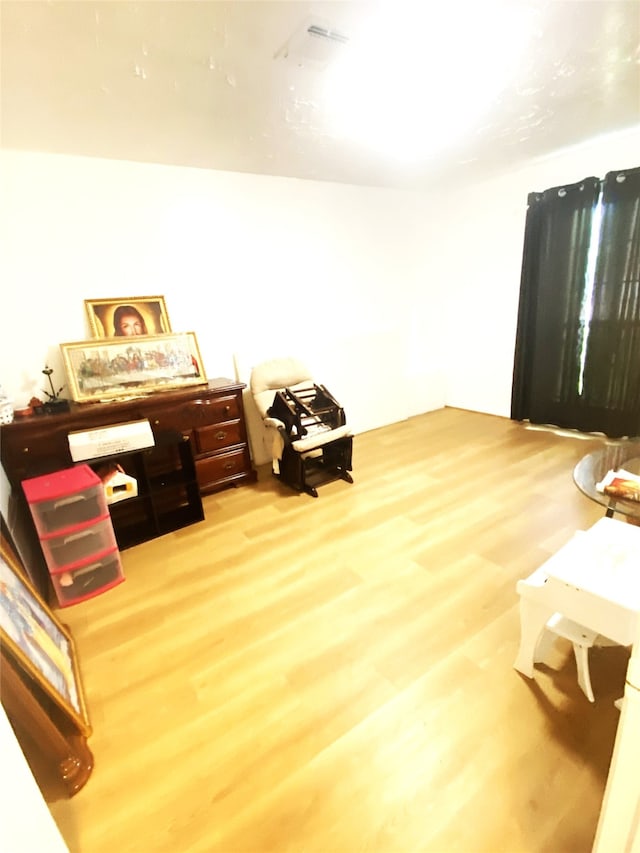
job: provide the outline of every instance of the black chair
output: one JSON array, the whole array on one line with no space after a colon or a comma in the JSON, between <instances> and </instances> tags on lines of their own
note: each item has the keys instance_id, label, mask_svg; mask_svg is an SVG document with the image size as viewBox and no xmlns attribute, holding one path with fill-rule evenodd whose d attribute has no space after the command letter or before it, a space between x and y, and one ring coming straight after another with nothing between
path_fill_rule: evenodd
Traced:
<instances>
[{"instance_id":1,"label":"black chair","mask_svg":"<svg viewBox=\"0 0 640 853\"><path fill-rule=\"evenodd\" d=\"M304 492L314 497L318 497L317 486L338 479L352 483L352 435L346 421L344 410L325 386L315 383L305 365L295 358L279 358L266 361L253 368L250 381L251 392L270 439L273 473L284 483L299 492Z\"/></svg>"}]
</instances>

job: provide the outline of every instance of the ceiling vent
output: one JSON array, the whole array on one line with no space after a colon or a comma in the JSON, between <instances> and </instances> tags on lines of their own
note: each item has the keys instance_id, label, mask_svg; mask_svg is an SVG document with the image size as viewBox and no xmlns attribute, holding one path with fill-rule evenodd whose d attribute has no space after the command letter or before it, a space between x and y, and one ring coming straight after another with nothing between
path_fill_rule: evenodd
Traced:
<instances>
[{"instance_id":1,"label":"ceiling vent","mask_svg":"<svg viewBox=\"0 0 640 853\"><path fill-rule=\"evenodd\" d=\"M326 67L339 53L349 41L348 37L333 27L328 22L317 19L309 19L301 27L297 29L274 55L274 59L282 59L292 62L298 66L319 69Z\"/></svg>"}]
</instances>

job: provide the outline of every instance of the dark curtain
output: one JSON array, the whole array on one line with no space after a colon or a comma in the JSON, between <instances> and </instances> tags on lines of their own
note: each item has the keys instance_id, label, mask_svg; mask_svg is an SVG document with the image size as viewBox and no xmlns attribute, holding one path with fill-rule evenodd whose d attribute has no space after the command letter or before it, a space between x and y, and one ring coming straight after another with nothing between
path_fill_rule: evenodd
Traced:
<instances>
[{"instance_id":1,"label":"dark curtain","mask_svg":"<svg viewBox=\"0 0 640 853\"><path fill-rule=\"evenodd\" d=\"M640 168L606 174L603 189L603 214L591 320L587 342L584 376L584 408L600 425L592 428L613 436L640 435Z\"/></svg>"},{"instance_id":2,"label":"dark curtain","mask_svg":"<svg viewBox=\"0 0 640 853\"><path fill-rule=\"evenodd\" d=\"M604 183L594 176L575 184L530 194L526 221L513 378L511 416L515 419L616 436L640 434L638 401L640 392L640 338L638 300L639 231L638 210L640 169L608 174ZM603 211L600 234L591 235L601 187ZM597 259L594 278L588 265Z\"/></svg>"},{"instance_id":3,"label":"dark curtain","mask_svg":"<svg viewBox=\"0 0 640 853\"><path fill-rule=\"evenodd\" d=\"M572 427L579 404L578 387L583 336L580 316L585 286L593 214L600 190L600 179L590 177L579 183L530 194L526 221L512 400L512 418Z\"/></svg>"}]
</instances>

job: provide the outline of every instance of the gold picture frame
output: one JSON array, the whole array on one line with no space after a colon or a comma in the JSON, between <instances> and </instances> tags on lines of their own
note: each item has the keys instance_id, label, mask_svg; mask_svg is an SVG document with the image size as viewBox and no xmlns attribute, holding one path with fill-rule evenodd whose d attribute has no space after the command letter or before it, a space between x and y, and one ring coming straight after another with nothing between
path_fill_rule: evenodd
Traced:
<instances>
[{"instance_id":1,"label":"gold picture frame","mask_svg":"<svg viewBox=\"0 0 640 853\"><path fill-rule=\"evenodd\" d=\"M155 295L102 299L89 299L84 302L93 336L99 338L162 334L171 333L171 328L164 297Z\"/></svg>"},{"instance_id":2,"label":"gold picture frame","mask_svg":"<svg viewBox=\"0 0 640 853\"><path fill-rule=\"evenodd\" d=\"M85 736L89 736L92 730L84 698L74 643L69 630L59 622L48 606L31 585L16 556L3 534L0 540L0 638L3 651L9 654L17 664L74 723Z\"/></svg>"},{"instance_id":3,"label":"gold picture frame","mask_svg":"<svg viewBox=\"0 0 640 853\"><path fill-rule=\"evenodd\" d=\"M71 397L76 402L110 401L115 399L145 395L154 392L203 384L207 381L195 333L187 332L174 334L98 339L60 344Z\"/></svg>"}]
</instances>

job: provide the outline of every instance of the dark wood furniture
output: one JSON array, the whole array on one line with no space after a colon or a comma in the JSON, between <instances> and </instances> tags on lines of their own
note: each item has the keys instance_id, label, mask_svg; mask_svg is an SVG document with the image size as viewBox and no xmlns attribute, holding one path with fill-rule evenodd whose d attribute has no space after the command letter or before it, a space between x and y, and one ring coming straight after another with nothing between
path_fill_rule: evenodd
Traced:
<instances>
[{"instance_id":1,"label":"dark wood furniture","mask_svg":"<svg viewBox=\"0 0 640 853\"><path fill-rule=\"evenodd\" d=\"M84 431L135 420L148 419L158 444L162 444L162 436L178 432L187 444L194 461L196 481L201 495L207 495L227 487L255 481L256 475L251 462L244 413L242 391L246 385L219 377L201 386L155 393L142 397L105 403L72 403L68 412L51 415L35 415L17 419L0 429L0 450L2 465L11 486L8 526L28 568L32 580L43 595L48 587L45 569L33 528L22 494L21 480L73 465L68 442L69 431ZM122 547L149 537L132 535ZM161 522L157 532L167 532ZM183 453L181 464L189 468ZM114 518L121 510L115 509L112 514ZM166 468L158 474L166 474Z\"/></svg>"},{"instance_id":2,"label":"dark wood furniture","mask_svg":"<svg viewBox=\"0 0 640 853\"><path fill-rule=\"evenodd\" d=\"M227 379L214 379L199 387L156 393L141 398L105 403L71 404L70 412L54 415L30 416L2 426L1 460L12 486L17 487L23 479L69 466L72 462L67 437L69 432L86 430L139 419L148 419L154 434L173 430L189 437L192 448L201 495L208 494L230 485L256 480L249 455L242 396L243 384Z\"/></svg>"},{"instance_id":3,"label":"dark wood furniture","mask_svg":"<svg viewBox=\"0 0 640 853\"><path fill-rule=\"evenodd\" d=\"M279 465L279 479L297 491L305 492L313 497L318 497L317 487L340 478L352 484L352 437L347 430L345 412L325 386L309 382L308 386L294 390L290 388L276 391L273 404L268 410L268 415L283 425L279 428L284 444Z\"/></svg>"},{"instance_id":4,"label":"dark wood furniture","mask_svg":"<svg viewBox=\"0 0 640 853\"><path fill-rule=\"evenodd\" d=\"M69 628L60 622L28 582L25 567L15 552L14 543L8 540L3 529L0 533L0 552L3 586L0 638L0 695L5 711L26 758L41 788L45 779L61 796L72 796L85 784L93 769L93 757L86 741L92 732L75 644Z\"/></svg>"},{"instance_id":5,"label":"dark wood furniture","mask_svg":"<svg viewBox=\"0 0 640 853\"><path fill-rule=\"evenodd\" d=\"M3 650L0 656L0 689L2 696L2 704L31 769L41 788L54 800L59 796L71 797L85 785L93 770L94 760L85 735L29 680L15 660Z\"/></svg>"},{"instance_id":6,"label":"dark wood furniture","mask_svg":"<svg viewBox=\"0 0 640 853\"><path fill-rule=\"evenodd\" d=\"M204 513L194 459L188 435L178 432L169 431L156 434L156 446L147 449L117 454L107 459L118 464L125 473L135 478L137 485L137 495L120 502L111 503L109 507L118 546L121 550L203 520ZM89 464L97 464L101 468L105 463L105 458L98 460L89 460Z\"/></svg>"}]
</instances>

